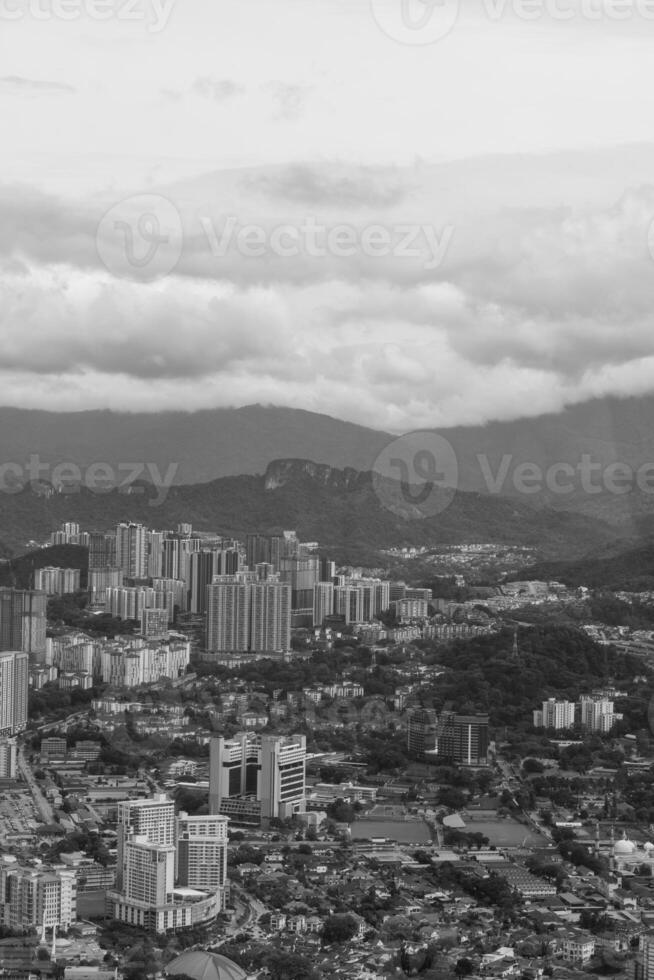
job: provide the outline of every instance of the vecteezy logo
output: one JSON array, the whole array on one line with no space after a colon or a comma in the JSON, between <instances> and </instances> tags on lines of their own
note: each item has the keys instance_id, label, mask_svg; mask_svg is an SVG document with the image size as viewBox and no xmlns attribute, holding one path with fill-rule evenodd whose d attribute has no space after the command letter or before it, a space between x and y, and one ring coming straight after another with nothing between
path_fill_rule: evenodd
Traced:
<instances>
[{"instance_id":1,"label":"vecteezy logo","mask_svg":"<svg viewBox=\"0 0 654 980\"><path fill-rule=\"evenodd\" d=\"M171 273L177 265L183 250L183 230L181 217L176 207L167 199L158 195L138 195L122 201L106 212L99 224L96 237L96 244L99 258L110 272L118 277L152 282Z\"/></svg>"},{"instance_id":2,"label":"vecteezy logo","mask_svg":"<svg viewBox=\"0 0 654 980\"><path fill-rule=\"evenodd\" d=\"M452 31L458 19L460 4L460 0L371 0L372 13L378 25L387 36L401 43L412 45L428 45L444 38Z\"/></svg>"},{"instance_id":3,"label":"vecteezy logo","mask_svg":"<svg viewBox=\"0 0 654 980\"><path fill-rule=\"evenodd\" d=\"M373 466L373 485L375 492L383 507L407 519L422 519L433 516L447 509L455 495L458 483L458 462L454 449L446 439L434 432L415 432L400 437L387 445L377 458Z\"/></svg>"}]
</instances>

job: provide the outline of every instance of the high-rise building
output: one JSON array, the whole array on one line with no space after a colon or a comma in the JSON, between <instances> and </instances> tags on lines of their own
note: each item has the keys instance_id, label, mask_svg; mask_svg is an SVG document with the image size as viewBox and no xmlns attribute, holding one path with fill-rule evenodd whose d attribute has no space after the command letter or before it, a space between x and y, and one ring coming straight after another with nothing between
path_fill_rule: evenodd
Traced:
<instances>
[{"instance_id":1,"label":"high-rise building","mask_svg":"<svg viewBox=\"0 0 654 980\"><path fill-rule=\"evenodd\" d=\"M34 586L35 590L44 592L48 595L67 595L79 591L80 587L80 569L53 567L46 567L34 570Z\"/></svg>"},{"instance_id":2,"label":"high-rise building","mask_svg":"<svg viewBox=\"0 0 654 980\"><path fill-rule=\"evenodd\" d=\"M164 545L166 533L162 531L148 531L147 538L147 574L149 578L158 578L163 576L163 561Z\"/></svg>"},{"instance_id":3,"label":"high-rise building","mask_svg":"<svg viewBox=\"0 0 654 980\"><path fill-rule=\"evenodd\" d=\"M213 817L193 818L181 813L179 822L175 820L174 803L161 794L150 800L127 801L118 805L118 853L116 890L108 893L108 904L112 916L122 922L161 933L171 929L182 929L206 923L214 919L224 906L224 890L226 871L226 825ZM176 867L181 868L179 886L175 885Z\"/></svg>"},{"instance_id":4,"label":"high-rise building","mask_svg":"<svg viewBox=\"0 0 654 980\"><path fill-rule=\"evenodd\" d=\"M143 608L141 615L141 634L148 639L162 639L167 635L169 627L169 614L167 610L154 608Z\"/></svg>"},{"instance_id":5,"label":"high-rise building","mask_svg":"<svg viewBox=\"0 0 654 980\"><path fill-rule=\"evenodd\" d=\"M177 821L177 854L178 882L180 886L219 893L221 897L221 908L224 907L224 896L227 878L227 867L228 817L217 815L191 816L181 811Z\"/></svg>"},{"instance_id":6,"label":"high-rise building","mask_svg":"<svg viewBox=\"0 0 654 980\"><path fill-rule=\"evenodd\" d=\"M258 794L261 804L261 818L264 823L272 818L288 818L306 809L306 788L305 781L306 759L306 737L302 735L283 737L267 735L262 735L260 749L260 778Z\"/></svg>"},{"instance_id":7,"label":"high-rise building","mask_svg":"<svg viewBox=\"0 0 654 980\"><path fill-rule=\"evenodd\" d=\"M15 779L17 774L17 743L15 738L0 737L0 779Z\"/></svg>"},{"instance_id":8,"label":"high-rise building","mask_svg":"<svg viewBox=\"0 0 654 980\"><path fill-rule=\"evenodd\" d=\"M175 803L164 794L158 794L151 799L131 800L118 803L117 820L117 884L122 888L125 856L125 843L132 837L143 837L147 843L166 846L175 844Z\"/></svg>"},{"instance_id":9,"label":"high-rise building","mask_svg":"<svg viewBox=\"0 0 654 980\"><path fill-rule=\"evenodd\" d=\"M89 570L94 569L98 569L113 568L117 567L116 552L117 537L116 533L92 532L89 535L88 547L89 549Z\"/></svg>"},{"instance_id":10,"label":"high-rise building","mask_svg":"<svg viewBox=\"0 0 654 980\"><path fill-rule=\"evenodd\" d=\"M426 752L434 752L436 747L437 725L437 715L434 709L417 708L409 712L407 724L407 747L409 752L416 755L422 755Z\"/></svg>"},{"instance_id":11,"label":"high-rise building","mask_svg":"<svg viewBox=\"0 0 654 980\"><path fill-rule=\"evenodd\" d=\"M608 733L617 721L622 719L622 715L615 713L613 701L605 697L591 695L580 697L580 720L582 728L588 731Z\"/></svg>"},{"instance_id":12,"label":"high-rise building","mask_svg":"<svg viewBox=\"0 0 654 980\"><path fill-rule=\"evenodd\" d=\"M142 579L148 576L148 529L143 525L132 523L121 523L116 526L116 565L121 568L125 577L132 579Z\"/></svg>"},{"instance_id":13,"label":"high-rise building","mask_svg":"<svg viewBox=\"0 0 654 980\"><path fill-rule=\"evenodd\" d=\"M573 728L575 723L575 702L561 701L551 698L542 702L542 709L534 711L533 716L533 721L534 727L563 730Z\"/></svg>"},{"instance_id":14,"label":"high-rise building","mask_svg":"<svg viewBox=\"0 0 654 980\"><path fill-rule=\"evenodd\" d=\"M249 649L250 635L250 591L249 584L245 579L228 576L217 576L207 588L207 650L214 652L244 652Z\"/></svg>"},{"instance_id":15,"label":"high-rise building","mask_svg":"<svg viewBox=\"0 0 654 980\"><path fill-rule=\"evenodd\" d=\"M115 616L125 620L140 620L144 609L165 609L171 621L174 616L174 606L172 597L169 593L161 592L149 587L121 587L106 589L105 610Z\"/></svg>"},{"instance_id":16,"label":"high-rise building","mask_svg":"<svg viewBox=\"0 0 654 980\"><path fill-rule=\"evenodd\" d=\"M239 733L230 740L220 737L212 739L210 751L210 776L209 807L212 814L223 814L229 816L236 822L265 823L272 818L286 818L305 811L305 797L306 737L302 735L282 736L269 736L250 733Z\"/></svg>"},{"instance_id":17,"label":"high-rise building","mask_svg":"<svg viewBox=\"0 0 654 980\"><path fill-rule=\"evenodd\" d=\"M49 928L55 926L66 932L77 919L77 901L76 872L72 870L52 870L28 868L10 864L0 867L0 906L3 925L16 930Z\"/></svg>"},{"instance_id":18,"label":"high-rise building","mask_svg":"<svg viewBox=\"0 0 654 980\"><path fill-rule=\"evenodd\" d=\"M272 577L262 581L255 581L252 573L239 573L239 576L215 576L212 583L207 588L207 649L213 652L287 652L290 648L290 588Z\"/></svg>"},{"instance_id":19,"label":"high-rise building","mask_svg":"<svg viewBox=\"0 0 654 980\"><path fill-rule=\"evenodd\" d=\"M189 558L189 608L192 613L205 614L207 607L207 588L212 582L215 576L236 576L240 570L240 555L237 549L212 549L194 552Z\"/></svg>"},{"instance_id":20,"label":"high-rise building","mask_svg":"<svg viewBox=\"0 0 654 980\"><path fill-rule=\"evenodd\" d=\"M29 654L21 652L8 652L0 653L0 736L13 736L24 730L27 724L27 710L29 679Z\"/></svg>"},{"instance_id":21,"label":"high-rise building","mask_svg":"<svg viewBox=\"0 0 654 980\"><path fill-rule=\"evenodd\" d=\"M313 611L313 627L322 627L326 618L333 615L334 611L334 586L332 582L326 582L322 581L314 586Z\"/></svg>"},{"instance_id":22,"label":"high-rise building","mask_svg":"<svg viewBox=\"0 0 654 980\"><path fill-rule=\"evenodd\" d=\"M484 766L488 764L488 750L489 746L488 727L488 715L461 715L449 711L443 713L439 718L437 737L437 753L439 757L463 766Z\"/></svg>"},{"instance_id":23,"label":"high-rise building","mask_svg":"<svg viewBox=\"0 0 654 980\"><path fill-rule=\"evenodd\" d=\"M20 590L8 588L0 588L0 651L22 651L30 654L30 663L35 665L44 662L46 647L46 624L47 596L45 592L33 590Z\"/></svg>"},{"instance_id":24,"label":"high-rise building","mask_svg":"<svg viewBox=\"0 0 654 980\"><path fill-rule=\"evenodd\" d=\"M256 653L277 652L285 652L290 650L291 620L291 591L288 585L269 579L265 581L251 583L249 587L250 599L250 631L249 650Z\"/></svg>"},{"instance_id":25,"label":"high-rise building","mask_svg":"<svg viewBox=\"0 0 654 980\"><path fill-rule=\"evenodd\" d=\"M92 605L105 605L107 594L107 589L116 589L122 586L124 576L123 575L122 569L108 566L103 568L89 568L88 577L88 587L90 594L90 601Z\"/></svg>"}]
</instances>

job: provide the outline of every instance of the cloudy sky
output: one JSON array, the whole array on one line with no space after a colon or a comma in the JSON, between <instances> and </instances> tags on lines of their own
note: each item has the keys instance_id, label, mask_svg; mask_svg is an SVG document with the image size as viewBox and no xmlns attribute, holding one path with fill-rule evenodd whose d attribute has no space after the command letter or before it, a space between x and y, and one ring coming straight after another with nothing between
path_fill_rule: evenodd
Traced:
<instances>
[{"instance_id":1,"label":"cloudy sky","mask_svg":"<svg viewBox=\"0 0 654 980\"><path fill-rule=\"evenodd\" d=\"M26 407L156 409L271 403L311 409L395 432L535 414L600 395L648 392L654 388L654 152L652 62L654 2L639 0L465 0L465 11L453 0L0 0L0 109L3 126L0 238L1 403Z\"/></svg>"}]
</instances>

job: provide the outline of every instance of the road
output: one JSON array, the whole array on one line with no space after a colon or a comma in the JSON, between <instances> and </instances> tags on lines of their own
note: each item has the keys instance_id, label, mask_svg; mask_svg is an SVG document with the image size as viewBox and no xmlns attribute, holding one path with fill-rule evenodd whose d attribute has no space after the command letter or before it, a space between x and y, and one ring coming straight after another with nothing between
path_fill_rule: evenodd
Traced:
<instances>
[{"instance_id":1,"label":"road","mask_svg":"<svg viewBox=\"0 0 654 980\"><path fill-rule=\"evenodd\" d=\"M18 766L22 776L31 792L35 804L42 818L45 823L53 823L55 819L54 810L44 796L34 777L33 773L24 753L24 746L20 745L18 749Z\"/></svg>"}]
</instances>

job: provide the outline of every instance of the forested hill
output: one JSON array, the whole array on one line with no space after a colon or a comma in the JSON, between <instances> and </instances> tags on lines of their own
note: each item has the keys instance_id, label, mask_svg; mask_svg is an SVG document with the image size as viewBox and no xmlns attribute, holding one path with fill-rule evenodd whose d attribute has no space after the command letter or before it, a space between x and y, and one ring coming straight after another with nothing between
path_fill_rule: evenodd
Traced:
<instances>
[{"instance_id":1,"label":"forested hill","mask_svg":"<svg viewBox=\"0 0 654 980\"><path fill-rule=\"evenodd\" d=\"M654 542L649 542L639 547L627 549L616 554L591 556L578 560L545 562L520 570L520 579L534 579L550 581L559 581L574 587L582 586L629 591L647 591L654 590Z\"/></svg>"},{"instance_id":2,"label":"forested hill","mask_svg":"<svg viewBox=\"0 0 654 980\"><path fill-rule=\"evenodd\" d=\"M556 697L576 701L580 695L612 682L628 690L634 688L634 678L644 670L638 659L595 644L581 631L574 628L549 625L520 630L518 636L520 659L519 667L510 659L514 632L506 630L499 634L456 641L444 648L435 648L434 656L449 670L438 677L430 696L435 707L441 708L450 701L462 713L480 711L489 714L492 727L523 725L530 728L532 721L532 713L546 697ZM643 725L649 694L643 693Z\"/></svg>"}]
</instances>

